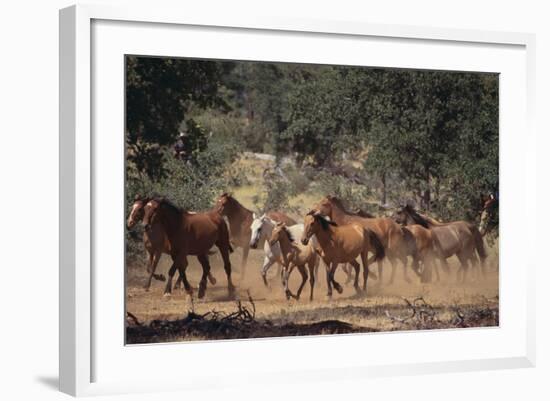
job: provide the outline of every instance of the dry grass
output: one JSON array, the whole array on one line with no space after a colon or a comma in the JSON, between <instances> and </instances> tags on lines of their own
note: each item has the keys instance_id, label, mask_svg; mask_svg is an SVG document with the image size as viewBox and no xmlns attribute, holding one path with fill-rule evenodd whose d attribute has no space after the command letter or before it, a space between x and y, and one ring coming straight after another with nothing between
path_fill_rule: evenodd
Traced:
<instances>
[{"instance_id":1,"label":"dry grass","mask_svg":"<svg viewBox=\"0 0 550 401\"><path fill-rule=\"evenodd\" d=\"M255 305L255 320L260 324L258 331L248 330L234 332L226 338L238 338L364 331L385 331L498 325L498 265L495 248L492 248L489 260L487 277L483 280L477 272L471 272L466 283L456 284L453 276L440 283L421 284L413 272L408 273L413 283L403 282L403 268L399 266L396 275L396 282L392 285L376 286L376 280L369 280L367 296L357 295L352 286L345 286L342 294L335 294L331 300L326 298L326 285L322 268L315 287L314 300L309 302L309 282L304 288L301 300L286 300L274 267L270 273L272 289L266 289L261 280L259 272L263 255L263 251L251 251L248 263L248 271L244 282L240 282L240 272L235 271L233 275L234 282L240 285L236 297L245 301L251 296ZM144 266L128 268L127 308L144 326L154 321L181 321L191 310L199 316L214 311L223 314L230 314L236 311L236 300L227 296L226 281L219 254L211 256L213 273L218 281L215 286L209 286L206 297L202 300L192 299L180 290L175 290L170 298L163 297L164 283L154 281L149 293L141 288L145 280L145 270ZM212 339L221 337L198 332L189 333L184 330L178 335L177 329L164 336L153 335L148 339L143 337L128 337L129 342L149 342ZM406 300L412 301L421 296L434 314L431 318L419 309L417 315L411 318L413 310L407 305ZM192 257L187 271L191 284L198 285L201 269L196 258ZM336 321L350 326L318 327L318 332L311 331L311 325L328 321ZM166 274L169 258L164 255L157 271ZM299 284L299 275L295 272L291 278L290 287L295 291ZM236 250L231 259L234 266L239 266L242 251ZM391 266L384 264L384 283L389 280ZM345 274L339 269L336 279L341 283L345 282ZM262 323L281 328L286 330L266 330ZM457 268L457 264L454 260L451 265L454 272Z\"/></svg>"}]
</instances>

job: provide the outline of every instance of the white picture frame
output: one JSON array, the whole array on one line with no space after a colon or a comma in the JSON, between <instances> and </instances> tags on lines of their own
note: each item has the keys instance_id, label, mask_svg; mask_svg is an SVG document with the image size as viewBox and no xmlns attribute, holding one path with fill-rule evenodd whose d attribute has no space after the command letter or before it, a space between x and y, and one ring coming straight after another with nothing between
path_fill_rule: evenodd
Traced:
<instances>
[{"instance_id":1,"label":"white picture frame","mask_svg":"<svg viewBox=\"0 0 550 401\"><path fill-rule=\"evenodd\" d=\"M436 46L444 58L446 46L454 46L453 53L478 49L481 54L488 48L502 49L502 69L510 68L504 88L517 89L518 99L503 108L509 112L501 118L501 173L508 181L521 182L524 188L535 188L534 84L534 34L515 33L369 24L365 22L302 20L244 15L238 19L219 15L187 15L184 9L173 10L135 7L119 8L95 5L79 5L60 10L60 390L73 395L85 395L201 388L206 378L217 377L216 386L236 385L231 375L220 377L224 370L235 367L239 374L246 372L258 383L275 383L279 380L324 380L346 377L359 380L367 377L535 366L534 274L535 264L531 244L526 241L517 243L519 248L507 250L506 260L502 259L501 306L501 327L494 329L370 335L332 336L321 338L279 339L212 342L199 344L176 344L129 348L119 341L122 337L123 315L118 326L103 313L104 301L110 302L115 312L124 301L117 293L124 266L112 270L113 280L94 272L97 262L109 257L109 252L97 254L98 229L102 227L101 214L105 213L122 228L121 204L106 212L98 197L118 181L121 171L123 134L111 144L94 137L94 133L102 123L94 120L104 113L92 96L106 96L92 81L108 82L110 78L104 74L95 57L108 60L102 52L115 52L114 62L120 63L119 54L139 50L138 46L120 47L143 29L148 29L150 43L141 43L142 48L158 43L158 55L174 55L169 44L154 39L192 28L197 35L214 33L218 35L263 35L262 40L273 41L273 50L283 48L283 37L330 41L337 37L343 44L351 40L383 40L389 46L400 41L410 44ZM391 342L408 341L418 346L449 342L459 337L472 344L485 341L495 344L494 349L463 350L457 345L457 352L464 352L464 358L442 355L421 360L413 352L400 359L376 354L374 344L368 358L359 359L363 355L343 355L337 360L315 361L288 371L276 357L284 351L314 355L321 341L329 347L361 347L381 340L392 335ZM188 365L195 367L186 381L161 373L147 381L130 372L124 378L119 363L135 364L140 360L146 365L180 352L185 354ZM521 190L515 194L505 190L502 204L501 245L512 238L515 219L505 213L513 207L520 206L526 218L537 213ZM242 360L220 368L219 372L210 372L200 367L199 358L211 348ZM379 65L419 68L419 60L403 61L404 54L396 54ZM525 251L522 268L512 283L507 278L506 263L518 260L520 251ZM271 355L272 366L237 366L255 355ZM115 128L123 121L123 105L114 98L110 98ZM118 166L110 184L103 184L100 162ZM270 57L252 52L233 55L241 59L257 57L262 60ZM114 330L116 339L111 345L105 345L105 330ZM443 59L440 64L426 64L426 68L452 69ZM105 283L111 284L102 288L102 301L98 305L94 293ZM288 58L273 56L275 60L294 61L290 45ZM113 365L112 373L103 375L100 366ZM118 344L122 347L120 354L107 352ZM519 142L512 132L518 129L524 132ZM109 42L107 47L104 34L114 35ZM231 46L227 46L227 57L232 57ZM496 63L491 72L502 72ZM114 90L123 92L115 80ZM436 51L428 46L425 54ZM152 49L144 54L157 53Z\"/></svg>"}]
</instances>

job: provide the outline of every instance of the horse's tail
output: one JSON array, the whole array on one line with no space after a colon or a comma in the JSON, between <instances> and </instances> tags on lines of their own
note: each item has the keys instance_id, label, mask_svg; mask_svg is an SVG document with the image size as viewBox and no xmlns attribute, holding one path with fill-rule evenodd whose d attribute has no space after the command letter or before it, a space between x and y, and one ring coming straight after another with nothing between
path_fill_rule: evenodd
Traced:
<instances>
[{"instance_id":1,"label":"horse's tail","mask_svg":"<svg viewBox=\"0 0 550 401\"><path fill-rule=\"evenodd\" d=\"M371 258L372 260L369 259L368 263L371 263L371 261L377 261L382 260L385 256L385 250L383 245L381 241L374 231L373 231L369 229L365 229L368 235L370 242L370 243L374 249L374 256Z\"/></svg>"}]
</instances>

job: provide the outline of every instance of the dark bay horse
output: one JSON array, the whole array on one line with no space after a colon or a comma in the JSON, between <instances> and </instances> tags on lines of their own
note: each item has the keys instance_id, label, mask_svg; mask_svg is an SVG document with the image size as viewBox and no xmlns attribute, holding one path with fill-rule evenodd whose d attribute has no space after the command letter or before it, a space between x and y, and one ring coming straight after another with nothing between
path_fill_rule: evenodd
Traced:
<instances>
[{"instance_id":1,"label":"dark bay horse","mask_svg":"<svg viewBox=\"0 0 550 401\"><path fill-rule=\"evenodd\" d=\"M402 227L390 218L362 217L366 214L351 213L346 210L341 200L334 196L326 196L312 209L319 212L322 216L328 216L334 222L339 225L357 223L368 229L373 231L383 245L385 250L385 254L392 265L392 272L390 280L390 284L392 283L395 275L396 260L398 259L403 263L404 269L404 277L407 282L410 282L407 269L407 257L416 254L416 243L410 232L403 230ZM378 259L378 285L382 284L382 260Z\"/></svg>"},{"instance_id":2,"label":"dark bay horse","mask_svg":"<svg viewBox=\"0 0 550 401\"><path fill-rule=\"evenodd\" d=\"M425 228L430 229L437 244L437 256L441 261L446 272L450 272L446 259L454 255L458 257L462 267L462 281L465 281L469 265L469 261L474 266L478 264L478 260L476 256L476 250L479 258L482 275L485 276L485 260L487 256L482 237L476 225L465 221L456 221L445 223L441 223L434 219L419 213L409 204L398 209L394 215L397 222L406 225L418 224ZM457 273L457 280L460 273L460 269Z\"/></svg>"},{"instance_id":3,"label":"dark bay horse","mask_svg":"<svg viewBox=\"0 0 550 401\"><path fill-rule=\"evenodd\" d=\"M384 258L384 248L377 235L370 229L354 221L348 224L339 225L317 211L312 210L304 217L304 230L301 241L305 246L314 234L319 242L319 253L327 268L327 280L328 296L332 297L332 284L338 292L342 294L342 286L336 282L334 277L337 266L341 263L349 263L355 268L356 272L354 284L355 291L360 292L358 280L360 264L355 260L360 255L363 267L363 291L366 292L368 275L368 251L373 252L375 261Z\"/></svg>"},{"instance_id":4,"label":"dark bay horse","mask_svg":"<svg viewBox=\"0 0 550 401\"><path fill-rule=\"evenodd\" d=\"M234 292L234 286L231 280L231 265L229 255L232 250L229 240L229 235L227 226L221 215L214 211L203 213L190 213L176 206L164 198L156 198L148 201L144 209L143 222L147 230L156 223L161 225L170 244L170 252L173 262L168 274L168 278L165 289L165 295L171 294L172 280L176 270L178 270L187 293L192 295L192 289L187 279L186 270L188 264L187 255L197 255L203 269L203 274L199 286L198 298L202 298L206 292L207 279L210 268L208 257L209 250L215 245L218 247L223 260L228 283L228 291L231 296Z\"/></svg>"},{"instance_id":5,"label":"dark bay horse","mask_svg":"<svg viewBox=\"0 0 550 401\"><path fill-rule=\"evenodd\" d=\"M150 225L149 229L143 231L143 241L148 257L147 271L149 276L144 287L148 291L151 285L152 278L161 281L165 280L164 276L156 273L156 269L162 254L170 255L170 244L164 230L162 225L157 223ZM144 216L144 207L150 199L137 195L134 200L127 221L127 225L128 229L133 228L138 221L142 221ZM216 285L216 280L210 271L208 277L211 284ZM176 283L175 288L181 283L181 275ZM199 257L199 262L201 261Z\"/></svg>"},{"instance_id":6,"label":"dark bay horse","mask_svg":"<svg viewBox=\"0 0 550 401\"><path fill-rule=\"evenodd\" d=\"M231 242L235 247L239 247L243 249L241 265L241 281L244 280L246 273L246 265L250 247L251 233L252 235L251 226L254 220L254 213L246 208L229 193L223 193L217 200L214 209L223 216L228 217ZM298 223L282 212L274 211L268 211L266 216L277 222L283 222L289 226L297 224Z\"/></svg>"}]
</instances>

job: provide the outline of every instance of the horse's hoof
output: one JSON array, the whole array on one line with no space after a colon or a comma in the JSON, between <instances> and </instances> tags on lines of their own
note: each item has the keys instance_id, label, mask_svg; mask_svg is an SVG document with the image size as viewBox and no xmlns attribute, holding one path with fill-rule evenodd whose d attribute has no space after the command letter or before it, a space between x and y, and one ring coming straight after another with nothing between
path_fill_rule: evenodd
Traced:
<instances>
[{"instance_id":1,"label":"horse's hoof","mask_svg":"<svg viewBox=\"0 0 550 401\"><path fill-rule=\"evenodd\" d=\"M165 292L163 295L163 297L167 298L171 298L172 294L171 296L171 293Z\"/></svg>"},{"instance_id":2,"label":"horse's hoof","mask_svg":"<svg viewBox=\"0 0 550 401\"><path fill-rule=\"evenodd\" d=\"M205 290L199 289L198 296L199 299L202 299L205 295ZM192 295L191 293L190 295Z\"/></svg>"},{"instance_id":3,"label":"horse's hoof","mask_svg":"<svg viewBox=\"0 0 550 401\"><path fill-rule=\"evenodd\" d=\"M212 285L216 285L217 281L212 275L209 279L209 280Z\"/></svg>"},{"instance_id":4,"label":"horse's hoof","mask_svg":"<svg viewBox=\"0 0 550 401\"><path fill-rule=\"evenodd\" d=\"M342 286L338 284L335 284L334 287L339 294L342 294L343 290Z\"/></svg>"}]
</instances>

